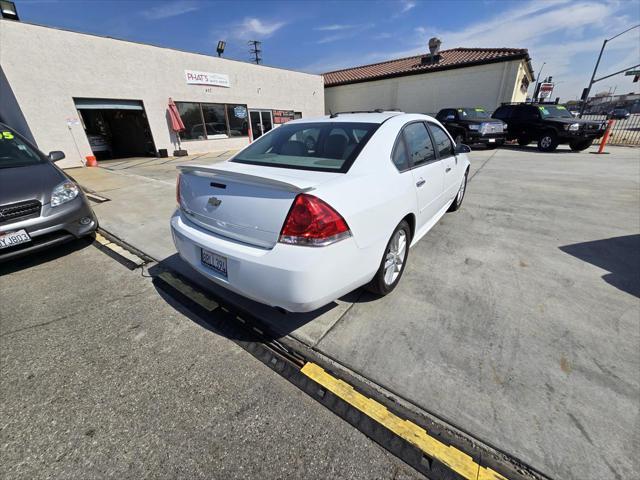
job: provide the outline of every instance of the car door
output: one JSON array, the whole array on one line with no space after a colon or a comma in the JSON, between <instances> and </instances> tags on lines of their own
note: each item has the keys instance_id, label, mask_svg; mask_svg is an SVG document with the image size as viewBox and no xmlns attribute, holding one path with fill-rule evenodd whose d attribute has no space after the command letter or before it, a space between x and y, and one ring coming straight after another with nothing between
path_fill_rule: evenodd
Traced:
<instances>
[{"instance_id":1,"label":"car door","mask_svg":"<svg viewBox=\"0 0 640 480\"><path fill-rule=\"evenodd\" d=\"M408 156L415 187L418 207L418 213L416 221L417 230L431 220L443 206L444 173L442 163L438 160L431 137L424 122L418 121L406 125L403 129L401 137Z\"/></svg>"},{"instance_id":2,"label":"car door","mask_svg":"<svg viewBox=\"0 0 640 480\"><path fill-rule=\"evenodd\" d=\"M459 189L461 180L460 171L463 165L459 165L458 159L455 155L455 147L449 135L439 126L429 121L428 126L431 133L437 156L441 164L441 168L444 169L444 192L442 200L445 203L452 199Z\"/></svg>"},{"instance_id":3,"label":"car door","mask_svg":"<svg viewBox=\"0 0 640 480\"><path fill-rule=\"evenodd\" d=\"M501 120L507 124L507 132L509 138L516 138L515 129L515 124L512 118L514 108L510 105L504 105L500 107L493 113L492 118L495 118Z\"/></svg>"}]
</instances>

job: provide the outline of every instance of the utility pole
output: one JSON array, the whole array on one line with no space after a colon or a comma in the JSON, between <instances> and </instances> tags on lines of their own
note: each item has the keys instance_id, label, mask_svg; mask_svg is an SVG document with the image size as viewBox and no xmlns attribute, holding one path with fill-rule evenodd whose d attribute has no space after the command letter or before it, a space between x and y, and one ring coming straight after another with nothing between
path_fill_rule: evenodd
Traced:
<instances>
[{"instance_id":1,"label":"utility pole","mask_svg":"<svg viewBox=\"0 0 640 480\"><path fill-rule=\"evenodd\" d=\"M254 57L254 62L259 65L261 63L262 59L261 55L262 51L261 46L261 42L256 40L252 40L247 43L250 47L249 51Z\"/></svg>"},{"instance_id":2,"label":"utility pole","mask_svg":"<svg viewBox=\"0 0 640 480\"><path fill-rule=\"evenodd\" d=\"M623 70L614 74L606 76L596 80L595 78L600 61L602 57L603 52L608 42L622 35L635 28L640 27L640 23L608 39L604 40L596 63L588 86L585 90L583 94L582 104L580 109L579 118L581 118L585 109L592 86L596 82L617 74L625 70Z\"/></svg>"},{"instance_id":3,"label":"utility pole","mask_svg":"<svg viewBox=\"0 0 640 480\"><path fill-rule=\"evenodd\" d=\"M541 66L537 76L536 77L536 82L532 99L534 103L538 94L538 90L540 82L540 78L542 70L546 64L546 62L543 62L542 66Z\"/></svg>"}]
</instances>

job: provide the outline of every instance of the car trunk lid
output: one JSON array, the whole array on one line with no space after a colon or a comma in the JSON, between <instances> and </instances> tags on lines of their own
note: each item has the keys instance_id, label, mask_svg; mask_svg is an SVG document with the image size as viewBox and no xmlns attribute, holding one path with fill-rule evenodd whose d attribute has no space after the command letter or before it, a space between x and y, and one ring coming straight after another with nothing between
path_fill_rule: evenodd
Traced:
<instances>
[{"instance_id":1,"label":"car trunk lid","mask_svg":"<svg viewBox=\"0 0 640 480\"><path fill-rule=\"evenodd\" d=\"M178 167L181 172L180 187L181 207L186 216L196 224L219 235L264 248L271 248L277 243L280 232L293 201L297 194L314 190L321 184L342 174L331 172L320 172L259 166L227 162L215 165L191 165Z\"/></svg>"}]
</instances>

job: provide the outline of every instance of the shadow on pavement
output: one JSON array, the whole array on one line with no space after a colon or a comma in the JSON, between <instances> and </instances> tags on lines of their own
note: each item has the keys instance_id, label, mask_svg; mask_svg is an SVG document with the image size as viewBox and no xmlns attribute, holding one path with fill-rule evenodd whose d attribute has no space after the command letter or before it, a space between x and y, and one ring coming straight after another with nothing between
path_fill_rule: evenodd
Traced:
<instances>
[{"instance_id":1,"label":"shadow on pavement","mask_svg":"<svg viewBox=\"0 0 640 480\"><path fill-rule=\"evenodd\" d=\"M512 145L504 145L500 148L508 150L516 150L525 152L529 153L544 154L569 154L582 153L580 152L575 152L570 149L568 145L559 145L557 149L551 152L543 152L539 150L535 144L526 146Z\"/></svg>"},{"instance_id":2,"label":"shadow on pavement","mask_svg":"<svg viewBox=\"0 0 640 480\"><path fill-rule=\"evenodd\" d=\"M627 293L640 297L640 234L630 235L580 243L559 247L562 251L610 272L602 277L605 282Z\"/></svg>"},{"instance_id":3,"label":"shadow on pavement","mask_svg":"<svg viewBox=\"0 0 640 480\"><path fill-rule=\"evenodd\" d=\"M10 274L55 260L87 247L92 243L93 237L84 237L86 238L75 239L65 243L48 248L6 261L7 262L0 262L0 275Z\"/></svg>"},{"instance_id":4,"label":"shadow on pavement","mask_svg":"<svg viewBox=\"0 0 640 480\"><path fill-rule=\"evenodd\" d=\"M322 337L352 304L375 300L377 297L361 288L353 291L339 299L340 303L333 302L315 311L306 313L298 313L284 312L260 303L253 301L217 285L204 277L194 270L176 254L174 254L149 268L149 273L154 279L154 285L164 300L190 318L194 317L179 308L181 302L176 302L176 298L185 297L161 280L155 279L163 272L167 271L176 273L184 278L189 282L198 286L202 291L207 292L218 302L258 322L266 338L271 339L277 339L288 335L315 321L318 325L317 331L310 336ZM220 316L221 308L204 316L214 322Z\"/></svg>"}]
</instances>

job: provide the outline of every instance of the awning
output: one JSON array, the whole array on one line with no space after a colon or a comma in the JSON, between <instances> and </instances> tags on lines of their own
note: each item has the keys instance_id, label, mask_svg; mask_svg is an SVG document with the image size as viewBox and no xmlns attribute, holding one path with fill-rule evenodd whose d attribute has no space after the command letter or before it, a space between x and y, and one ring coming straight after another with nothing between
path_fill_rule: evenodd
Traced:
<instances>
[{"instance_id":1,"label":"awning","mask_svg":"<svg viewBox=\"0 0 640 480\"><path fill-rule=\"evenodd\" d=\"M84 99L74 99L75 105L77 109L105 109L128 110L143 110L143 106L141 101L131 100L96 99Z\"/></svg>"}]
</instances>

